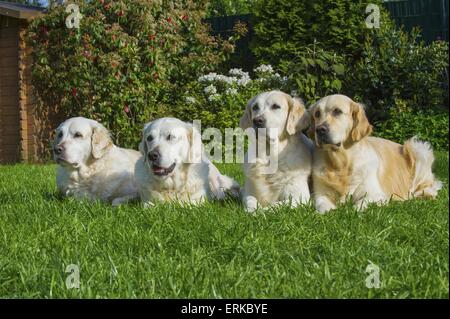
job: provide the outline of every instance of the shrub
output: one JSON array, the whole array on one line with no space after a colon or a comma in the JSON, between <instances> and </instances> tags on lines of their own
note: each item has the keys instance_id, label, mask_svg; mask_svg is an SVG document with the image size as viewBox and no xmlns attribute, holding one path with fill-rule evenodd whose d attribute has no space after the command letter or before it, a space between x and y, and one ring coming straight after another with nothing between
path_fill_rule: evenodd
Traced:
<instances>
[{"instance_id":1,"label":"shrub","mask_svg":"<svg viewBox=\"0 0 450 319\"><path fill-rule=\"evenodd\" d=\"M381 29L373 32L372 37L368 38L362 47L363 49L362 57L352 69L347 78L347 88L356 98L365 102L368 106L369 114L374 121L380 121L396 115L395 109L401 108L404 103L414 111L433 110L448 103L448 97L444 88L445 76L445 71L448 67L448 43L443 41L436 41L427 46L421 41L419 32L416 28L410 34L400 30L393 30Z\"/></svg>"},{"instance_id":2,"label":"shrub","mask_svg":"<svg viewBox=\"0 0 450 319\"><path fill-rule=\"evenodd\" d=\"M330 94L339 93L342 87L342 83L344 79L345 65L344 59L340 56L334 53L325 51L321 48L319 43L314 42L314 44L299 48L293 54L293 58L289 60L280 62L279 68L283 73L288 75L290 86L293 89L310 104L313 103L322 97Z\"/></svg>"},{"instance_id":3,"label":"shrub","mask_svg":"<svg viewBox=\"0 0 450 319\"><path fill-rule=\"evenodd\" d=\"M233 51L233 40L224 41L209 35L208 27L201 21L204 17L206 1L183 0L173 1L119 0L121 1L100 0L98 1L76 1L83 16L79 29L68 29L65 25L65 6L56 6L45 15L33 21L29 29L29 39L34 48L33 57L35 62L32 75L33 81L38 96L48 107L55 107L68 116L81 115L95 119L103 123L114 132L116 143L135 148L139 139L139 132L143 123L156 117L171 114L173 102L185 85L202 74L209 71L226 59L227 55Z\"/></svg>"},{"instance_id":4,"label":"shrub","mask_svg":"<svg viewBox=\"0 0 450 319\"><path fill-rule=\"evenodd\" d=\"M333 1L325 0L310 1L298 0L261 0L255 8L255 19L254 24L255 38L252 44L253 50L261 63L269 63L277 67L282 61L288 61L297 56L297 52L315 41L319 42L324 50L349 57L353 60L357 60L362 52L361 44L372 34L371 29L366 28L365 21L368 14L365 12L366 6L370 3L379 5L381 15L382 27L388 27L393 24L387 17L387 12L381 4L380 0L370 1L356 0L337 0Z\"/></svg>"},{"instance_id":5,"label":"shrub","mask_svg":"<svg viewBox=\"0 0 450 319\"><path fill-rule=\"evenodd\" d=\"M374 135L389 139L401 143L410 138L416 136L423 140L430 142L436 150L448 151L449 147L448 135L449 129L449 115L448 110L440 110L439 112L421 111L413 111L405 109L402 112L398 112L389 119L387 121L381 122L375 125Z\"/></svg>"}]
</instances>

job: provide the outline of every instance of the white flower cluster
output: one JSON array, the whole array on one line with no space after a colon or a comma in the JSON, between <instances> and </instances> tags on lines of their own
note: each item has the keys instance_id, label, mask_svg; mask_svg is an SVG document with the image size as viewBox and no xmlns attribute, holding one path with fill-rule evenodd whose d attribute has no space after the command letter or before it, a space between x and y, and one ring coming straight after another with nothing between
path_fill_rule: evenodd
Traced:
<instances>
[{"instance_id":1,"label":"white flower cluster","mask_svg":"<svg viewBox=\"0 0 450 319\"><path fill-rule=\"evenodd\" d=\"M237 89L235 88L229 88L224 92L228 95L237 95L238 93Z\"/></svg>"},{"instance_id":2,"label":"white flower cluster","mask_svg":"<svg viewBox=\"0 0 450 319\"><path fill-rule=\"evenodd\" d=\"M217 90L215 86L211 84L211 85L208 86L204 88L204 93L208 95L216 94L217 92Z\"/></svg>"},{"instance_id":3,"label":"white flower cluster","mask_svg":"<svg viewBox=\"0 0 450 319\"><path fill-rule=\"evenodd\" d=\"M221 74L213 73L208 73L210 74L200 76L198 79L198 80L200 83L204 83L223 82L230 85L237 82L237 78L233 77L229 77Z\"/></svg>"},{"instance_id":4,"label":"white flower cluster","mask_svg":"<svg viewBox=\"0 0 450 319\"><path fill-rule=\"evenodd\" d=\"M185 97L186 103L191 104L195 104L197 102L195 98L190 96L186 96L188 97Z\"/></svg>"},{"instance_id":5,"label":"white flower cluster","mask_svg":"<svg viewBox=\"0 0 450 319\"><path fill-rule=\"evenodd\" d=\"M221 95L220 97L220 94L217 94L215 93L210 95L209 94L208 99L211 103L212 102L217 100L220 99Z\"/></svg>"},{"instance_id":6,"label":"white flower cluster","mask_svg":"<svg viewBox=\"0 0 450 319\"><path fill-rule=\"evenodd\" d=\"M271 65L267 65L263 64L254 69L254 72L259 73L273 73L274 71L272 66Z\"/></svg>"},{"instance_id":7,"label":"white flower cluster","mask_svg":"<svg viewBox=\"0 0 450 319\"><path fill-rule=\"evenodd\" d=\"M244 86L248 85L251 81L249 74L241 69L235 69L230 69L229 73L230 77L222 74L218 74L213 72L199 77L198 80L201 83L210 83L221 82L230 85L236 84L239 86Z\"/></svg>"},{"instance_id":8,"label":"white flower cluster","mask_svg":"<svg viewBox=\"0 0 450 319\"><path fill-rule=\"evenodd\" d=\"M209 102L220 100L222 94L229 96L237 96L242 87L246 87L254 81L263 84L263 86L278 87L282 84L286 84L288 80L287 76L282 76L274 71L274 68L270 65L263 64L255 68L254 71L258 76L253 80L248 73L239 68L234 68L229 70L228 75L220 74L213 72L199 77L198 82L202 84L204 93ZM195 103L194 100L190 100L190 104Z\"/></svg>"}]
</instances>

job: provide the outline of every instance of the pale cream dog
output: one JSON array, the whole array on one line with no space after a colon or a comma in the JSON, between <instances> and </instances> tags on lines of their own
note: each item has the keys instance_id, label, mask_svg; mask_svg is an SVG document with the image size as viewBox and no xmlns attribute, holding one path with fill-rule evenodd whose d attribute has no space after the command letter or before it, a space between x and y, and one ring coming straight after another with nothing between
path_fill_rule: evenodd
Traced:
<instances>
[{"instance_id":1,"label":"pale cream dog","mask_svg":"<svg viewBox=\"0 0 450 319\"><path fill-rule=\"evenodd\" d=\"M53 144L53 153L54 159L58 165L57 172L57 187L64 195L91 200L99 200L117 205L138 196L137 188L134 179L134 165L141 156L138 151L120 148L114 145L106 128L96 121L80 117L75 117L67 120L58 126Z\"/></svg>"},{"instance_id":2,"label":"pale cream dog","mask_svg":"<svg viewBox=\"0 0 450 319\"><path fill-rule=\"evenodd\" d=\"M392 199L397 200L405 200L412 197L435 198L442 185L441 181L436 180L432 172L432 166L434 159L431 147L428 143L412 138L401 145L388 140L369 136L372 130L365 113L363 106L344 95L333 95L322 98L310 108L311 120L311 128L310 133L317 146L313 156L313 188L316 209L320 212L326 212L336 208L336 204L350 197L357 209L363 209L371 202L382 204Z\"/></svg>"},{"instance_id":3,"label":"pale cream dog","mask_svg":"<svg viewBox=\"0 0 450 319\"><path fill-rule=\"evenodd\" d=\"M210 199L223 199L228 192L234 196L239 196L239 185L231 178L220 173L203 152L200 133L190 124L175 118L161 118L146 124L143 129L142 140L139 147L143 157L136 163L135 174L141 200L147 208L156 202L175 201L183 205L188 204L198 204Z\"/></svg>"},{"instance_id":4,"label":"pale cream dog","mask_svg":"<svg viewBox=\"0 0 450 319\"><path fill-rule=\"evenodd\" d=\"M267 172L270 158L264 154L256 153L256 160L252 162L247 152L244 168L246 178L243 196L244 208L249 212L275 204L289 204L293 207L306 203L310 200L310 194L308 182L311 172L312 151L313 143L301 132L309 126L309 117L301 100L280 91L268 91L260 94L249 101L244 114L240 121L240 127L245 130L263 128L268 129L267 136L270 144L276 145L272 159L277 161L278 168L273 172ZM256 144L265 143L263 138L258 138ZM271 134L270 129L276 129L275 134ZM266 147L268 153L270 147Z\"/></svg>"}]
</instances>

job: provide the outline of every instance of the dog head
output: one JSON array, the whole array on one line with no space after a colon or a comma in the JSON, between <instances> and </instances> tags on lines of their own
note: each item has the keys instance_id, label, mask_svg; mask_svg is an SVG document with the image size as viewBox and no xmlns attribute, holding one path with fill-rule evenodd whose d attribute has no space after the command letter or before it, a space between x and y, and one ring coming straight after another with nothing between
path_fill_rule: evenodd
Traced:
<instances>
[{"instance_id":1,"label":"dog head","mask_svg":"<svg viewBox=\"0 0 450 319\"><path fill-rule=\"evenodd\" d=\"M369 123L362 105L353 101L349 97L342 95L330 95L321 99L311 107L309 111L311 118L311 126L309 132L310 137L314 140L317 146L322 147L331 147L338 148L342 146L347 148L360 140L372 132L372 127Z\"/></svg>"},{"instance_id":2,"label":"dog head","mask_svg":"<svg viewBox=\"0 0 450 319\"><path fill-rule=\"evenodd\" d=\"M159 178L165 178L174 174L180 168L182 164L199 162L201 158L201 137L198 131L193 125L174 118L161 118L146 124L143 129L142 138L139 148L144 157L144 161L149 167L152 174Z\"/></svg>"},{"instance_id":3,"label":"dog head","mask_svg":"<svg viewBox=\"0 0 450 319\"><path fill-rule=\"evenodd\" d=\"M107 130L103 125L95 121L81 117L75 117L67 120L58 126L52 148L54 160L59 164L63 166L76 168L82 165L86 165L90 159L99 159L112 147L113 143Z\"/></svg>"},{"instance_id":4,"label":"dog head","mask_svg":"<svg viewBox=\"0 0 450 319\"><path fill-rule=\"evenodd\" d=\"M278 139L282 139L289 135L293 135L298 132L308 127L309 123L309 118L306 113L304 105L301 99L292 97L284 92L278 91L268 91L260 94L250 100L247 105L245 112L240 121L240 127L245 130L250 127L256 129L260 128L271 129L276 129L278 132Z\"/></svg>"}]
</instances>

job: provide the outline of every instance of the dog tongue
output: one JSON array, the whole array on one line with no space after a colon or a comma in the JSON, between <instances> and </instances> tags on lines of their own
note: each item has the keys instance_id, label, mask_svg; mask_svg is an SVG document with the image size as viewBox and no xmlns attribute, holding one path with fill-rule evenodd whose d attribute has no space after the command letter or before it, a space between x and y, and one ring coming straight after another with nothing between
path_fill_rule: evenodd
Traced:
<instances>
[{"instance_id":1,"label":"dog tongue","mask_svg":"<svg viewBox=\"0 0 450 319\"><path fill-rule=\"evenodd\" d=\"M153 170L155 173L163 173L165 170L163 167L155 166L154 165Z\"/></svg>"}]
</instances>

